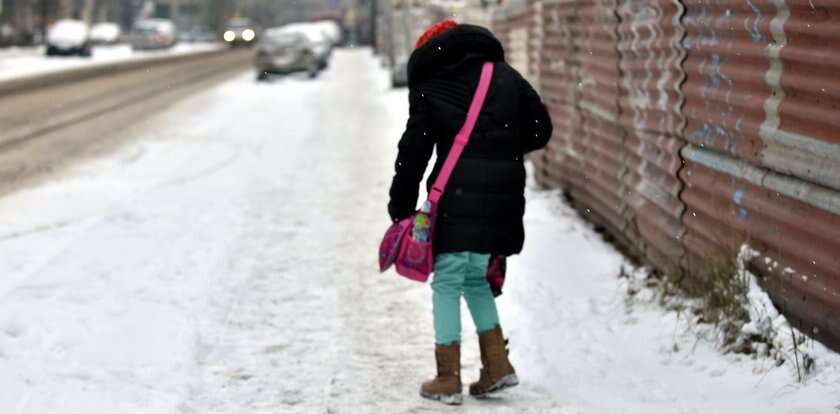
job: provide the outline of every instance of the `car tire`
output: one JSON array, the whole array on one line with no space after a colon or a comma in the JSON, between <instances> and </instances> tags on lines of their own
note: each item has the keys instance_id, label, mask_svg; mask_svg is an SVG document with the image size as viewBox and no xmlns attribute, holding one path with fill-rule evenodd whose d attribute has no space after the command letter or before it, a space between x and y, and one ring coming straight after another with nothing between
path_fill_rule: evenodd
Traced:
<instances>
[{"instance_id":1,"label":"car tire","mask_svg":"<svg viewBox=\"0 0 840 414\"><path fill-rule=\"evenodd\" d=\"M55 47L51 46L48 46L46 50L46 56L53 56L57 54L56 51Z\"/></svg>"},{"instance_id":2,"label":"car tire","mask_svg":"<svg viewBox=\"0 0 840 414\"><path fill-rule=\"evenodd\" d=\"M80 50L80 56L89 58L92 57L92 51L90 46L86 46Z\"/></svg>"},{"instance_id":3,"label":"car tire","mask_svg":"<svg viewBox=\"0 0 840 414\"><path fill-rule=\"evenodd\" d=\"M269 75L267 71L261 70L257 70L256 80L259 82L267 81L269 79Z\"/></svg>"}]
</instances>

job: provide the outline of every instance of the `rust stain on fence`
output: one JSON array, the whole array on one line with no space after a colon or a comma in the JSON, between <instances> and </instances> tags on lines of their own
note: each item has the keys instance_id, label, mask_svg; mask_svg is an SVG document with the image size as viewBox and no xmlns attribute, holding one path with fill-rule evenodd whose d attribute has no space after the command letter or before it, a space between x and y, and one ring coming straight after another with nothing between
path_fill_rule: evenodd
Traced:
<instances>
[{"instance_id":1,"label":"rust stain on fence","mask_svg":"<svg viewBox=\"0 0 840 414\"><path fill-rule=\"evenodd\" d=\"M623 234L629 223L622 213L626 207L622 197L623 190L621 173L625 158L623 145L624 133L617 121L619 112L618 103L618 85L620 73L617 63L618 54L614 46L617 39L616 30L618 22L616 15L606 12L608 4L614 6L615 1L604 0L583 2L575 10L575 36L572 40L580 58L578 82L575 86L577 99L575 107L579 116L579 129L582 136L573 137L586 145L582 148L583 170L581 186L575 195L596 212L594 216L598 218L615 233Z\"/></svg>"},{"instance_id":2,"label":"rust stain on fence","mask_svg":"<svg viewBox=\"0 0 840 414\"><path fill-rule=\"evenodd\" d=\"M627 187L627 196L634 214L632 231L638 233L640 251L657 265L671 272L678 270L684 253L680 240L686 231L680 220L684 207L678 198L682 185L677 178L677 172L682 166L678 151L685 144L680 134L685 120L680 110L685 100L679 88L686 75L680 66L685 54L680 43L685 33L678 21L685 10L680 3L670 0L654 0L643 2L628 0L620 0L616 14L620 19L618 48L622 72L621 87L622 95L619 104L622 108L621 122L627 133L624 146L627 150L627 161L623 179Z\"/></svg>"},{"instance_id":3,"label":"rust stain on fence","mask_svg":"<svg viewBox=\"0 0 840 414\"><path fill-rule=\"evenodd\" d=\"M577 36L576 23L578 5L567 2L546 2L543 6L543 32L544 38L542 42L540 85L547 105L555 122L555 134L541 158L544 162L540 164L540 180L544 185L581 188L583 183L583 171L585 148L582 141L576 138L580 133L580 116L576 108L576 103L579 99L577 86L580 76L580 68L575 37Z\"/></svg>"},{"instance_id":4,"label":"rust stain on fence","mask_svg":"<svg viewBox=\"0 0 840 414\"><path fill-rule=\"evenodd\" d=\"M840 189L840 137L836 132L840 126L840 83L836 82L840 61L840 45L836 42L840 35L840 3L832 0L772 0L779 11L769 26L774 43L766 49L768 57L773 64L772 70L767 74L767 83L773 87L774 97L765 103L766 121L762 126L761 135L764 145L760 158L761 164L771 169L831 188Z\"/></svg>"},{"instance_id":5,"label":"rust stain on fence","mask_svg":"<svg viewBox=\"0 0 840 414\"><path fill-rule=\"evenodd\" d=\"M840 189L840 110L840 84L833 80L840 67L840 3L815 0L520 0L513 13L497 16L495 30L503 37L530 24L527 71L538 83L555 121L556 133L548 148L534 158L539 183L565 188L590 219L602 225L621 242L661 269L702 277L718 254L730 254L745 245L759 253L747 263L776 303L796 326L840 350Z\"/></svg>"}]
</instances>

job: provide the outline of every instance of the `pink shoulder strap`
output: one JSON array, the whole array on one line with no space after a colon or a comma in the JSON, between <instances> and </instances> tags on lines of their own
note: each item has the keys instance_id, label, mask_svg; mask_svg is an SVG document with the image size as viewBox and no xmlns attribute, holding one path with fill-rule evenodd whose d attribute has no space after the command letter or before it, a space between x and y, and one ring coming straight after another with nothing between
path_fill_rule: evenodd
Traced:
<instances>
[{"instance_id":1,"label":"pink shoulder strap","mask_svg":"<svg viewBox=\"0 0 840 414\"><path fill-rule=\"evenodd\" d=\"M491 62L485 62L483 66L480 80L476 91L468 112L466 120L460 131L456 137L439 174L430 190L428 199L433 203L437 203L442 196L447 183L463 151L469 140L483 106L491 82L494 69L494 64Z\"/></svg>"}]
</instances>

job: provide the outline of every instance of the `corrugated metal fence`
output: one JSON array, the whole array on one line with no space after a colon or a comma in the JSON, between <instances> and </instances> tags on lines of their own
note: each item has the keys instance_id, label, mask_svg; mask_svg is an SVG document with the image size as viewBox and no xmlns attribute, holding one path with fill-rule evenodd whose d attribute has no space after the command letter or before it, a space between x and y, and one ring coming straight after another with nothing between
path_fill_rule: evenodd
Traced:
<instances>
[{"instance_id":1,"label":"corrugated metal fence","mask_svg":"<svg viewBox=\"0 0 840 414\"><path fill-rule=\"evenodd\" d=\"M512 57L511 61L539 86L553 116L556 133L548 148L534 157L539 182L548 187L564 187L586 214L623 244L663 270L700 278L724 256L732 256L743 243L759 253L747 263L777 304L796 326L840 351L840 79L840 3L831 0L513 0L494 17L494 29Z\"/></svg>"}]
</instances>

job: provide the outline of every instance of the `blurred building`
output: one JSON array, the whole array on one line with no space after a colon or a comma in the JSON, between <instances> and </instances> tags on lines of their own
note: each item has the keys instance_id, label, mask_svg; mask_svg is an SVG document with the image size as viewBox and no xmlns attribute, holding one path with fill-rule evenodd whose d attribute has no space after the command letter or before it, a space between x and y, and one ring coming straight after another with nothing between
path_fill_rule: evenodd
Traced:
<instances>
[{"instance_id":1,"label":"blurred building","mask_svg":"<svg viewBox=\"0 0 840 414\"><path fill-rule=\"evenodd\" d=\"M47 26L58 19L72 17L75 11L76 1L72 0L0 0L0 46L21 45L36 43L40 41Z\"/></svg>"},{"instance_id":2,"label":"blurred building","mask_svg":"<svg viewBox=\"0 0 840 414\"><path fill-rule=\"evenodd\" d=\"M118 22L126 31L130 29L137 20L150 17L171 18L181 30L188 30L199 25L219 29L232 17L248 17L265 28L293 22L329 18L345 22L347 16L359 16L357 22L360 28L371 20L358 10L369 9L371 0L0 0L0 44L24 44L38 41L45 27L58 19L73 18L85 20L91 23L102 21Z\"/></svg>"},{"instance_id":3,"label":"blurred building","mask_svg":"<svg viewBox=\"0 0 840 414\"><path fill-rule=\"evenodd\" d=\"M461 23L465 23L488 27L490 26L493 11L498 5L503 3L503 1L495 0L454 0L446 1L441 1L451 14L453 19Z\"/></svg>"},{"instance_id":4,"label":"blurred building","mask_svg":"<svg viewBox=\"0 0 840 414\"><path fill-rule=\"evenodd\" d=\"M178 27L185 30L199 25L203 25L218 28L234 17L246 17L263 27L273 27L293 22L308 21L325 18L340 19L342 2L338 0L153 0L152 4L150 17L166 18L173 20Z\"/></svg>"},{"instance_id":5,"label":"blurred building","mask_svg":"<svg viewBox=\"0 0 840 414\"><path fill-rule=\"evenodd\" d=\"M179 30L188 30L207 23L211 2L206 0L159 0L154 2L153 7L148 7L147 10L151 10L151 17L171 19Z\"/></svg>"},{"instance_id":6,"label":"blurred building","mask_svg":"<svg viewBox=\"0 0 840 414\"><path fill-rule=\"evenodd\" d=\"M343 18L345 26L348 32L348 37L351 44L373 44L373 38L376 35L373 33L372 16L375 10L381 6L382 0L340 0L341 6L344 13Z\"/></svg>"},{"instance_id":7,"label":"blurred building","mask_svg":"<svg viewBox=\"0 0 840 414\"><path fill-rule=\"evenodd\" d=\"M90 23L106 21L119 23L124 29L128 29L138 17L140 12L148 2L144 0L0 0L0 46L14 44L22 45L40 42L47 27L57 20L71 18L84 20ZM208 0L212 1L227 1L225 0Z\"/></svg>"},{"instance_id":8,"label":"blurred building","mask_svg":"<svg viewBox=\"0 0 840 414\"><path fill-rule=\"evenodd\" d=\"M376 41L377 49L392 63L403 61L413 52L415 42L426 29L437 22L446 18L452 19L461 23L477 24L486 27L490 25L491 17L494 7L500 2L496 0L379 0L377 14L377 37Z\"/></svg>"},{"instance_id":9,"label":"blurred building","mask_svg":"<svg viewBox=\"0 0 840 414\"><path fill-rule=\"evenodd\" d=\"M282 7L277 7L275 13L274 23L279 25L293 22L310 21L318 19L331 18L340 20L341 16L341 8L342 2L333 0L275 0L267 2L274 6L278 6L279 3L283 3Z\"/></svg>"}]
</instances>

